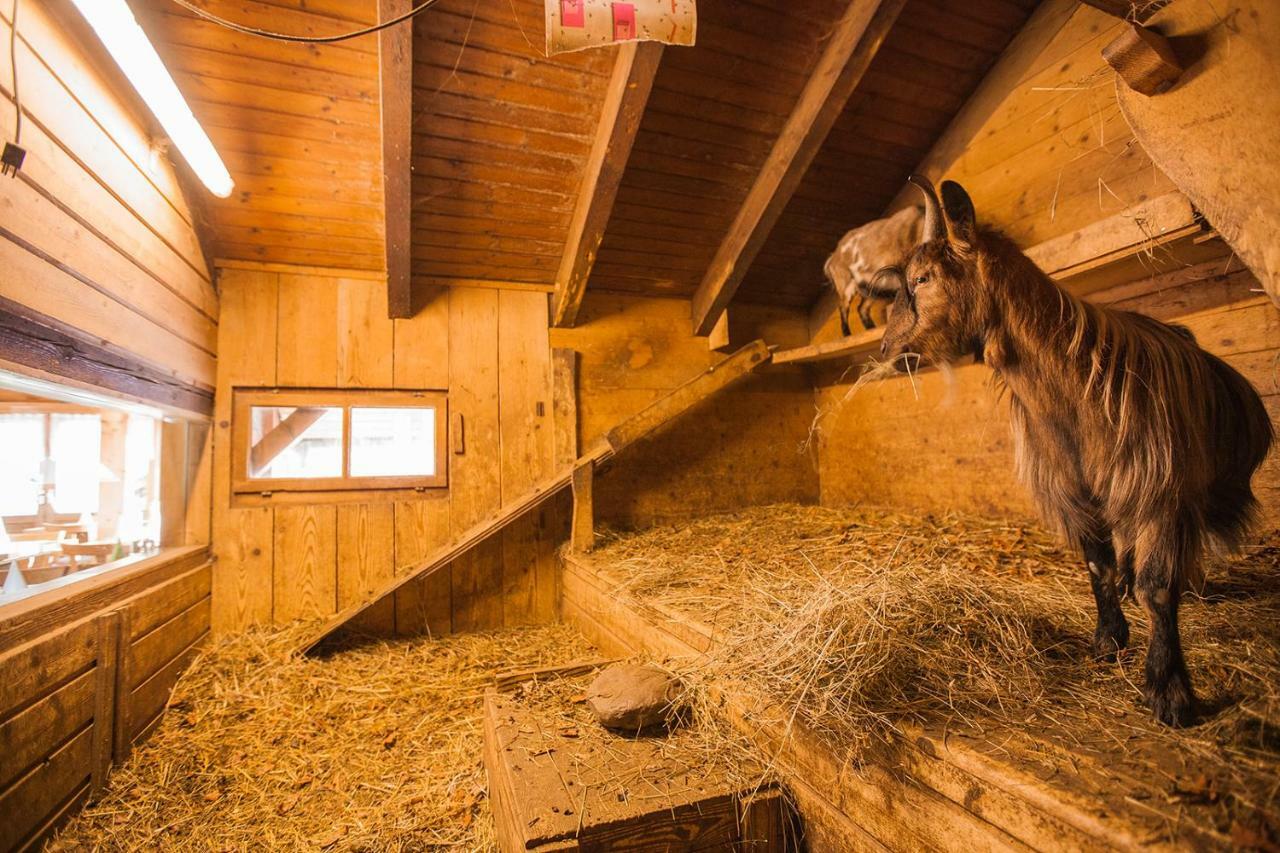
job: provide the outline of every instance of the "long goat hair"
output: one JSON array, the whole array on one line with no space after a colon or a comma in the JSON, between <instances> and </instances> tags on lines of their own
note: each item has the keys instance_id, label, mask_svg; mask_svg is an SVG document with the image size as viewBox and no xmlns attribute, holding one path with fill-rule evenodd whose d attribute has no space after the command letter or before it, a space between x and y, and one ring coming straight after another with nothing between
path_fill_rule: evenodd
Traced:
<instances>
[{"instance_id":1,"label":"long goat hair","mask_svg":"<svg viewBox=\"0 0 1280 853\"><path fill-rule=\"evenodd\" d=\"M927 362L944 363L969 353L993 367L1010 400L1018 470L1045 519L1084 552L1100 614L1093 650L1107 658L1128 642L1128 626L1120 606L1119 595L1132 590L1153 619L1145 693L1158 718L1182 726L1192 720L1194 699L1178 639L1177 610L1180 594L1203 583L1202 554L1207 547L1233 551L1244 544L1258 507L1249 482L1274 441L1272 422L1255 389L1226 362L1200 348L1189 330L1138 314L1085 303L1058 286L1000 232L977 225L969 196L956 183L943 183L943 204L927 180L913 177L926 196L923 239L903 268L881 270L877 284L896 289L895 305L882 344L882 354L893 361L914 352Z\"/></svg>"}]
</instances>

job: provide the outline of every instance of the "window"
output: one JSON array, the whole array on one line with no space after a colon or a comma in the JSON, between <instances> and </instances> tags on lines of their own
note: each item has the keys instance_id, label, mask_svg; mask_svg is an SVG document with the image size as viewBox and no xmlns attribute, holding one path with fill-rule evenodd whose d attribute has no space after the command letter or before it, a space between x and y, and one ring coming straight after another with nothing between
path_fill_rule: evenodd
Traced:
<instances>
[{"instance_id":1,"label":"window","mask_svg":"<svg viewBox=\"0 0 1280 853\"><path fill-rule=\"evenodd\" d=\"M161 465L175 456L162 452L165 430L160 411L0 371L0 606L117 569L154 550L161 536L162 478L167 476L169 501L185 493L186 464ZM175 427L170 423L167 434L176 439ZM186 430L182 430L182 450L186 452Z\"/></svg>"},{"instance_id":2,"label":"window","mask_svg":"<svg viewBox=\"0 0 1280 853\"><path fill-rule=\"evenodd\" d=\"M443 488L447 485L446 445L447 406L444 392L347 390L235 389L233 408L233 489L239 493Z\"/></svg>"}]
</instances>

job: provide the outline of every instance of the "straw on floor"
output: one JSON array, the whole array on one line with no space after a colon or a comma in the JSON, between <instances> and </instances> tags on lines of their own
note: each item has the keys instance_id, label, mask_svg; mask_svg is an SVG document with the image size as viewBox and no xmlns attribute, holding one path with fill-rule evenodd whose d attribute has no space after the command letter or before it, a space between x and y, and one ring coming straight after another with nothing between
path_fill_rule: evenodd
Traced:
<instances>
[{"instance_id":1,"label":"straw on floor","mask_svg":"<svg viewBox=\"0 0 1280 853\"><path fill-rule=\"evenodd\" d=\"M179 681L163 724L111 777L107 796L72 820L47 847L51 850L308 850L357 851L495 850L482 763L482 696L499 671L565 662L594 656L590 645L563 625L443 638L371 642L319 659L290 656L297 630L249 632L204 652Z\"/></svg>"}]
</instances>

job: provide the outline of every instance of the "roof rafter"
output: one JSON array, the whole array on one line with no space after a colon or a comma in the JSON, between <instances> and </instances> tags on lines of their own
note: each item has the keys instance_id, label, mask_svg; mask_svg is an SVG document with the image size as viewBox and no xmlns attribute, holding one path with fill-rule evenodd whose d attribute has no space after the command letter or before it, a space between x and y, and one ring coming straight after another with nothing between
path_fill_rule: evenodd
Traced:
<instances>
[{"instance_id":1,"label":"roof rafter","mask_svg":"<svg viewBox=\"0 0 1280 853\"><path fill-rule=\"evenodd\" d=\"M663 45L655 42L633 42L620 45L580 189L556 280L552 320L555 327L574 326L594 262L612 211L622 177L648 100L663 51Z\"/></svg>"},{"instance_id":2,"label":"roof rafter","mask_svg":"<svg viewBox=\"0 0 1280 853\"><path fill-rule=\"evenodd\" d=\"M851 0L828 40L827 45L778 138L692 299L694 335L706 336L712 331L831 129L902 10L906 0Z\"/></svg>"},{"instance_id":3,"label":"roof rafter","mask_svg":"<svg viewBox=\"0 0 1280 853\"><path fill-rule=\"evenodd\" d=\"M406 318L412 316L411 266L411 144L412 128L412 42L413 24L409 22L379 32L380 119L383 161L385 260L387 277L388 313L390 318ZM405 13L410 9L411 0L378 0L379 21L383 21Z\"/></svg>"}]
</instances>

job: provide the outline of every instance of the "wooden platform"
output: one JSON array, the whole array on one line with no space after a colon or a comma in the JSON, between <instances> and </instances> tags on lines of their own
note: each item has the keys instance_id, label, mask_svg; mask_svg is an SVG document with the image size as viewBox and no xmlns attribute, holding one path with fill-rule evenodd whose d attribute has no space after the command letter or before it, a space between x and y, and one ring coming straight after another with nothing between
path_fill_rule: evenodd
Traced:
<instances>
[{"instance_id":1,"label":"wooden platform","mask_svg":"<svg viewBox=\"0 0 1280 853\"><path fill-rule=\"evenodd\" d=\"M581 694L594 675L594 667L572 667L559 674L542 671L536 682L506 677L485 696L485 763L501 851L679 851L744 850L772 853L798 849L798 839L785 819L784 799L775 785L736 784L715 756L705 753L693 734L681 733L640 737L618 736L599 727L583 704ZM766 772L763 765L750 775L753 780Z\"/></svg>"},{"instance_id":2,"label":"wooden platform","mask_svg":"<svg viewBox=\"0 0 1280 853\"><path fill-rule=\"evenodd\" d=\"M994 731L981 740L944 732L912 730L859 767L851 765L762 696L727 691L721 698L728 717L760 746L764 758L772 761L800 810L810 849L817 851L937 849L961 850L1229 849L1232 840L1214 828L1186 824L1179 803L1151 794L1152 786L1130 778L1105 760L1105 753L1069 752L1056 744L1052 732ZM607 654L642 654L660 658L703 655L716 644L712 628L684 614L619 593L617 580L606 567L581 554L565 554L563 616Z\"/></svg>"}]
</instances>

